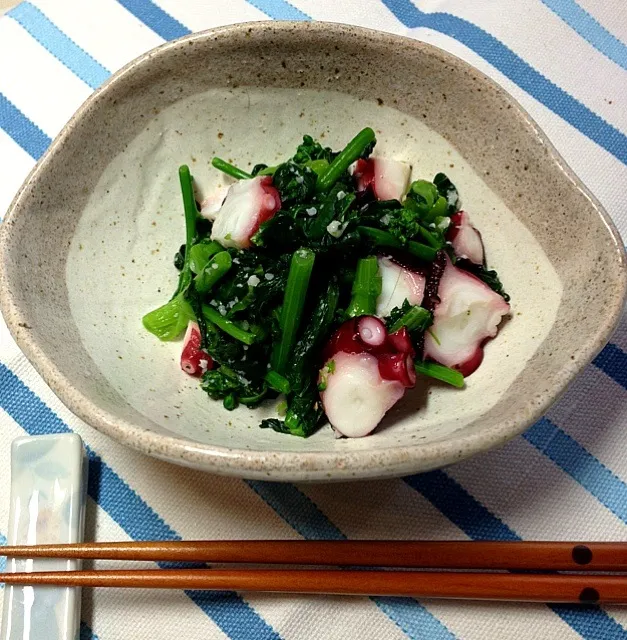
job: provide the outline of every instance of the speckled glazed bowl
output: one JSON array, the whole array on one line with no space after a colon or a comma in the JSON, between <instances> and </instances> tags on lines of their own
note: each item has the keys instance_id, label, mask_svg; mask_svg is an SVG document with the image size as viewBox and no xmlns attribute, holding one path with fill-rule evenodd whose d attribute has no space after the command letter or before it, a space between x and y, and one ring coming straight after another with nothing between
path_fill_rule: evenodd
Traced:
<instances>
[{"instance_id":1,"label":"speckled glazed bowl","mask_svg":"<svg viewBox=\"0 0 627 640\"><path fill-rule=\"evenodd\" d=\"M35 168L14 201L0 232L0 284L3 314L17 342L54 391L81 418L118 441L159 458L221 474L263 479L324 481L394 476L441 467L503 443L537 419L606 342L620 315L625 295L625 265L622 244L612 223L523 110L505 92L464 62L428 45L390 35L340 25L295 23L254 23L195 34L149 52L120 71L82 106ZM201 189L209 191L225 179L208 165L214 153L246 166L255 161L273 162L291 151L305 132L339 149L363 126L373 126L379 141L377 152L412 162L415 176L430 177L441 169L450 175L484 237L490 267L496 268L512 298L512 314L487 350L484 363L461 391L435 384L422 384L391 412L373 435L362 439L336 440L328 426L306 440L258 429L259 420L273 412L272 406L228 413L177 368L180 344L160 343L141 328L142 314L167 300L177 281L171 258L185 235L176 168L188 162Z\"/></svg>"}]
</instances>

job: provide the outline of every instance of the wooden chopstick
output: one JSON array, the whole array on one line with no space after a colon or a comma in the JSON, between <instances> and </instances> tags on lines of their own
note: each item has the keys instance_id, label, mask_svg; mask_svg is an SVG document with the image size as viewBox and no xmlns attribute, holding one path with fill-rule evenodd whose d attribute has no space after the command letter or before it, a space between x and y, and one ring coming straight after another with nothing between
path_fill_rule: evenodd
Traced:
<instances>
[{"instance_id":1,"label":"wooden chopstick","mask_svg":"<svg viewBox=\"0 0 627 640\"><path fill-rule=\"evenodd\" d=\"M627 603L627 575L525 574L493 573L396 571L304 570L221 570L202 569L161 570L128 570L0 574L0 582L30 585L52 584L66 586L215 590L323 594L398 596L411 596L421 598L443 598L591 604Z\"/></svg>"},{"instance_id":2,"label":"wooden chopstick","mask_svg":"<svg viewBox=\"0 0 627 640\"><path fill-rule=\"evenodd\" d=\"M221 563L276 564L423 568L542 570L549 571L627 571L627 543L615 542L508 542L452 541L243 541L112 542L5 547L1 553L9 557L49 557L143 561L167 561Z\"/></svg>"}]
</instances>

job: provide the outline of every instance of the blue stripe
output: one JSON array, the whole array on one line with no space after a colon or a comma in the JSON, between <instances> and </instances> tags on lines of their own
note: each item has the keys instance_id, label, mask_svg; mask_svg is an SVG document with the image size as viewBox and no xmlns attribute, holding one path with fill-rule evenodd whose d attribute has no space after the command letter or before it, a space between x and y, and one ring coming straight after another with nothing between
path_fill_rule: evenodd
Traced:
<instances>
[{"instance_id":1,"label":"blue stripe","mask_svg":"<svg viewBox=\"0 0 627 640\"><path fill-rule=\"evenodd\" d=\"M106 69L65 34L55 25L36 7L29 2L23 1L6 14L17 22L35 39L54 56L89 86L93 89L97 88L109 77L110 72Z\"/></svg>"},{"instance_id":2,"label":"blue stripe","mask_svg":"<svg viewBox=\"0 0 627 640\"><path fill-rule=\"evenodd\" d=\"M593 364L603 371L607 375L612 378L615 382L627 389L627 354L615 345L610 343L605 347L593 361Z\"/></svg>"},{"instance_id":3,"label":"blue stripe","mask_svg":"<svg viewBox=\"0 0 627 640\"><path fill-rule=\"evenodd\" d=\"M264 13L269 17L276 20L311 20L310 16L307 15L285 0L248 0L249 3Z\"/></svg>"},{"instance_id":4,"label":"blue stripe","mask_svg":"<svg viewBox=\"0 0 627 640\"><path fill-rule=\"evenodd\" d=\"M627 485L596 458L577 442L562 430L546 418L542 418L523 434L523 437L579 483L622 521L627 524Z\"/></svg>"},{"instance_id":5,"label":"blue stripe","mask_svg":"<svg viewBox=\"0 0 627 640\"><path fill-rule=\"evenodd\" d=\"M181 540L180 536L91 449L87 448L89 463L88 493L121 527L133 539ZM263 640L279 640L280 636L237 594L227 593L193 592L185 592L215 623L226 634L234 640L248 640L252 638ZM5 365L0 362L0 406L30 435L71 432L70 428Z\"/></svg>"},{"instance_id":6,"label":"blue stripe","mask_svg":"<svg viewBox=\"0 0 627 640\"><path fill-rule=\"evenodd\" d=\"M4 572L6 568L6 556L0 556L0 572ZM0 546L4 546L7 544L7 540L5 536L1 533L0 534Z\"/></svg>"},{"instance_id":7,"label":"blue stripe","mask_svg":"<svg viewBox=\"0 0 627 640\"><path fill-rule=\"evenodd\" d=\"M347 538L340 529L330 521L311 499L293 485L253 481L247 481L248 485L281 517L301 535L307 539L343 540ZM455 636L435 617L418 602L410 598L376 597L371 599L411 640L420 640L426 638L430 640L455 640Z\"/></svg>"},{"instance_id":8,"label":"blue stripe","mask_svg":"<svg viewBox=\"0 0 627 640\"><path fill-rule=\"evenodd\" d=\"M444 34L457 40L479 55L533 97L622 162L627 164L627 136L593 112L579 101L538 72L499 40L479 27L459 17L445 13L425 13L412 4L411 0L381 0L399 21L409 28L425 27Z\"/></svg>"},{"instance_id":9,"label":"blue stripe","mask_svg":"<svg viewBox=\"0 0 627 640\"><path fill-rule=\"evenodd\" d=\"M467 535L473 539L502 540L521 540L520 536L480 503L448 475L441 471L435 471L404 478L405 482L434 504L439 510ZM612 618L598 607L575 607L564 605L549 605L552 610L586 640L627 640L627 631Z\"/></svg>"},{"instance_id":10,"label":"blue stripe","mask_svg":"<svg viewBox=\"0 0 627 640\"><path fill-rule=\"evenodd\" d=\"M577 33L595 48L624 69L627 70L627 46L606 29L590 14L573 0L540 0Z\"/></svg>"},{"instance_id":11,"label":"blue stripe","mask_svg":"<svg viewBox=\"0 0 627 640\"><path fill-rule=\"evenodd\" d=\"M165 40L172 40L189 34L192 32L185 26L150 0L116 0L132 14L142 22Z\"/></svg>"},{"instance_id":12,"label":"blue stripe","mask_svg":"<svg viewBox=\"0 0 627 640\"><path fill-rule=\"evenodd\" d=\"M79 640L98 640L98 636L95 634L93 632L90 628L85 622L81 621L80 626Z\"/></svg>"},{"instance_id":13,"label":"blue stripe","mask_svg":"<svg viewBox=\"0 0 627 640\"><path fill-rule=\"evenodd\" d=\"M340 540L345 540L346 536L327 517L317 506L314 502L293 485L256 481L245 481L272 509L303 537L307 539Z\"/></svg>"},{"instance_id":14,"label":"blue stripe","mask_svg":"<svg viewBox=\"0 0 627 640\"><path fill-rule=\"evenodd\" d=\"M51 142L50 138L0 92L0 127L20 146L32 157L36 160L41 157Z\"/></svg>"},{"instance_id":15,"label":"blue stripe","mask_svg":"<svg viewBox=\"0 0 627 640\"><path fill-rule=\"evenodd\" d=\"M457 483L442 471L433 471L427 473L414 475L404 478L406 483L425 497L470 538L481 540L520 540L519 536L510 528L470 495Z\"/></svg>"}]
</instances>

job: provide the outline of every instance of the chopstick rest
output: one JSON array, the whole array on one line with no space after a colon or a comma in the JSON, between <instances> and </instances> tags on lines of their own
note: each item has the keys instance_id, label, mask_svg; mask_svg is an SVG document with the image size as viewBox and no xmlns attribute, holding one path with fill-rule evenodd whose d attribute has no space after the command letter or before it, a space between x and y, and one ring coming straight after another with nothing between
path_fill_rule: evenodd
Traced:
<instances>
[{"instance_id":1,"label":"chopstick rest","mask_svg":"<svg viewBox=\"0 0 627 640\"><path fill-rule=\"evenodd\" d=\"M81 438L75 434L56 434L50 435L18 438L11 445L11 493L7 545L23 544L70 543L83 541L86 494L87 461ZM0 640L74 640L79 637L81 596L80 588L74 587L6 585L5 591ZM7 558L7 572L72 571L81 569L81 560Z\"/></svg>"}]
</instances>

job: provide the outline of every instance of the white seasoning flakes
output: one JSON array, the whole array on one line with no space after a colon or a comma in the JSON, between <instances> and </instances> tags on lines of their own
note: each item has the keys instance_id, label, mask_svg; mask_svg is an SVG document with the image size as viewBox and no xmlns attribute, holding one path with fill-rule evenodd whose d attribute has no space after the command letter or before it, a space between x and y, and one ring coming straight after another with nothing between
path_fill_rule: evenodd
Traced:
<instances>
[{"instance_id":1,"label":"white seasoning flakes","mask_svg":"<svg viewBox=\"0 0 627 640\"><path fill-rule=\"evenodd\" d=\"M240 262L239 258L233 258L232 262L239 265L240 263Z\"/></svg>"},{"instance_id":2,"label":"white seasoning flakes","mask_svg":"<svg viewBox=\"0 0 627 640\"><path fill-rule=\"evenodd\" d=\"M212 269L217 269L215 270L219 269L219 265L216 263L214 263L211 265Z\"/></svg>"},{"instance_id":3,"label":"white seasoning flakes","mask_svg":"<svg viewBox=\"0 0 627 640\"><path fill-rule=\"evenodd\" d=\"M302 184L304 181L304 180L303 176L300 175L296 177L295 180L298 184Z\"/></svg>"},{"instance_id":4,"label":"white seasoning flakes","mask_svg":"<svg viewBox=\"0 0 627 640\"><path fill-rule=\"evenodd\" d=\"M458 196L457 191L453 189L449 189L446 196L448 205L450 206L454 206L458 201Z\"/></svg>"},{"instance_id":5,"label":"white seasoning flakes","mask_svg":"<svg viewBox=\"0 0 627 640\"><path fill-rule=\"evenodd\" d=\"M226 307L222 304L220 304L220 305L218 308L219 313L223 316L226 316L227 312L227 311Z\"/></svg>"},{"instance_id":6,"label":"white seasoning flakes","mask_svg":"<svg viewBox=\"0 0 627 640\"><path fill-rule=\"evenodd\" d=\"M450 222L450 218L446 217L445 217L437 224L437 228L441 231L445 231L449 226Z\"/></svg>"},{"instance_id":7,"label":"white seasoning flakes","mask_svg":"<svg viewBox=\"0 0 627 640\"><path fill-rule=\"evenodd\" d=\"M264 276L264 278L268 281L270 281L274 279L274 274L270 273L266 273Z\"/></svg>"},{"instance_id":8,"label":"white seasoning flakes","mask_svg":"<svg viewBox=\"0 0 627 640\"><path fill-rule=\"evenodd\" d=\"M343 199L346 195L346 193L345 192L340 190L337 194L337 199L339 200Z\"/></svg>"},{"instance_id":9,"label":"white seasoning flakes","mask_svg":"<svg viewBox=\"0 0 627 640\"><path fill-rule=\"evenodd\" d=\"M389 225L390 221L390 216L389 214L385 214L380 220L381 223L386 226Z\"/></svg>"},{"instance_id":10,"label":"white seasoning flakes","mask_svg":"<svg viewBox=\"0 0 627 640\"><path fill-rule=\"evenodd\" d=\"M315 207L312 207L305 209L305 213L306 212L308 216L312 217L316 215L317 214L317 210Z\"/></svg>"},{"instance_id":11,"label":"white seasoning flakes","mask_svg":"<svg viewBox=\"0 0 627 640\"><path fill-rule=\"evenodd\" d=\"M200 359L199 361L199 365L201 370L203 373L207 371L208 367L208 360L204 359Z\"/></svg>"},{"instance_id":12,"label":"white seasoning flakes","mask_svg":"<svg viewBox=\"0 0 627 640\"><path fill-rule=\"evenodd\" d=\"M435 229L436 227L435 222L434 224L433 222L428 225L430 229Z\"/></svg>"},{"instance_id":13,"label":"white seasoning flakes","mask_svg":"<svg viewBox=\"0 0 627 640\"><path fill-rule=\"evenodd\" d=\"M246 351L248 350L249 346L247 345L243 345L243 350Z\"/></svg>"},{"instance_id":14,"label":"white seasoning flakes","mask_svg":"<svg viewBox=\"0 0 627 640\"><path fill-rule=\"evenodd\" d=\"M247 283L249 286L254 287L258 285L260 281L260 280L257 276L253 274L248 278Z\"/></svg>"}]
</instances>

